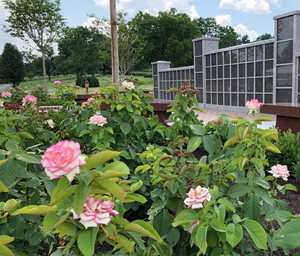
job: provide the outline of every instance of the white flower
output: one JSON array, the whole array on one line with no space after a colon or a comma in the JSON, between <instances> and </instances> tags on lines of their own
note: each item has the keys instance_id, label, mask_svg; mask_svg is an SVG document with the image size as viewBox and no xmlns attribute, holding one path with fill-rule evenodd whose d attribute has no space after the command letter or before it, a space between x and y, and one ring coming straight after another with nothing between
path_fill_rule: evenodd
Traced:
<instances>
[{"instance_id":1,"label":"white flower","mask_svg":"<svg viewBox=\"0 0 300 256\"><path fill-rule=\"evenodd\" d=\"M131 82L123 81L122 85L123 87L128 89L131 90L135 89L135 87L133 83Z\"/></svg>"}]
</instances>

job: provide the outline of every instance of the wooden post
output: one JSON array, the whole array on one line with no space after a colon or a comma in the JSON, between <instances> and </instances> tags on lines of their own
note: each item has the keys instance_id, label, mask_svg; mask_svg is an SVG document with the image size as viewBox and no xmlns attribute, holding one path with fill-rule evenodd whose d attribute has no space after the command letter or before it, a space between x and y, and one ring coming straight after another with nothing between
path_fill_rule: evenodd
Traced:
<instances>
[{"instance_id":1,"label":"wooden post","mask_svg":"<svg viewBox=\"0 0 300 256\"><path fill-rule=\"evenodd\" d=\"M119 67L118 48L118 42L117 27L117 23L116 4L116 0L110 0L110 10L111 30L111 36L112 64L112 69L113 83L117 83L117 85L115 86L118 91L120 91L119 80Z\"/></svg>"}]
</instances>

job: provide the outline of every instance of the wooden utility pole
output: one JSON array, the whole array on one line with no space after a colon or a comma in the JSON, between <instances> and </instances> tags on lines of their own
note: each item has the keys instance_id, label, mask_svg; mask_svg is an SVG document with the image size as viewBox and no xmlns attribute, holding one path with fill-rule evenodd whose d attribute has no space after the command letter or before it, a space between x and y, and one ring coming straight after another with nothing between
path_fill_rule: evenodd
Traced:
<instances>
[{"instance_id":1,"label":"wooden utility pole","mask_svg":"<svg viewBox=\"0 0 300 256\"><path fill-rule=\"evenodd\" d=\"M116 0L110 0L110 10L111 30L111 36L112 64L112 69L113 83L117 83L117 85L115 86L118 91L120 91L119 78L119 67L118 48L118 44L117 25L117 21L116 4Z\"/></svg>"}]
</instances>

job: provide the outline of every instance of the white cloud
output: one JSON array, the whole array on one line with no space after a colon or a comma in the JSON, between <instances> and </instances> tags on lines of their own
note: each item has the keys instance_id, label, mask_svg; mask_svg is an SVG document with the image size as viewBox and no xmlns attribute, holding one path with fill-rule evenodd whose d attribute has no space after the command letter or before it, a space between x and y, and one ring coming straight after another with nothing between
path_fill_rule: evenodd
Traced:
<instances>
[{"instance_id":1,"label":"white cloud","mask_svg":"<svg viewBox=\"0 0 300 256\"><path fill-rule=\"evenodd\" d=\"M248 26L246 26L242 24L238 24L234 29L237 33L241 35L241 36L248 35L250 40L252 41L256 40L256 39L259 35L258 33L253 30L250 31L247 27Z\"/></svg>"},{"instance_id":2,"label":"white cloud","mask_svg":"<svg viewBox=\"0 0 300 256\"><path fill-rule=\"evenodd\" d=\"M95 27L94 21L95 23L96 19L97 18L89 18L86 23L85 21L82 26L85 27Z\"/></svg>"},{"instance_id":3,"label":"white cloud","mask_svg":"<svg viewBox=\"0 0 300 256\"><path fill-rule=\"evenodd\" d=\"M217 24L224 26L231 26L232 23L231 22L232 18L230 14L225 14L227 15L221 15L215 16L215 17Z\"/></svg>"},{"instance_id":4,"label":"white cloud","mask_svg":"<svg viewBox=\"0 0 300 256\"><path fill-rule=\"evenodd\" d=\"M225 9L235 9L240 10L243 12L247 12L257 14L267 14L271 12L271 7L278 8L280 7L279 0L221 0L219 7Z\"/></svg>"},{"instance_id":5,"label":"white cloud","mask_svg":"<svg viewBox=\"0 0 300 256\"><path fill-rule=\"evenodd\" d=\"M195 0L150 0L146 1L136 0L118 0L117 6L117 10L126 10L129 16L134 16L137 12L141 10L143 12L147 11L152 15L156 15L160 11L165 11L171 8L176 8L179 13L186 13L192 18L198 18L199 16L196 10L194 5L190 4ZM93 0L97 5L104 8L104 9L109 10L109 0Z\"/></svg>"}]
</instances>

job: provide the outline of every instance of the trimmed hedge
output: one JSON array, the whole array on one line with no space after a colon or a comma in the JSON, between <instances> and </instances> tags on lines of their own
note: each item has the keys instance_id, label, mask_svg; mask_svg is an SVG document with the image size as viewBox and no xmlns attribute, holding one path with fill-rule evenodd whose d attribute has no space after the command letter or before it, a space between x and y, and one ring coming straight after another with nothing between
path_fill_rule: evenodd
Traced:
<instances>
[{"instance_id":1,"label":"trimmed hedge","mask_svg":"<svg viewBox=\"0 0 300 256\"><path fill-rule=\"evenodd\" d=\"M152 72L130 72L130 71L126 73L126 75L139 76L143 76L145 78L152 78Z\"/></svg>"},{"instance_id":2,"label":"trimmed hedge","mask_svg":"<svg viewBox=\"0 0 300 256\"><path fill-rule=\"evenodd\" d=\"M77 78L76 83L76 85L81 86L79 87L85 88L85 84L86 78L89 82L89 87L100 87L100 85L98 79L95 77L92 76L88 77L81 77Z\"/></svg>"}]
</instances>

